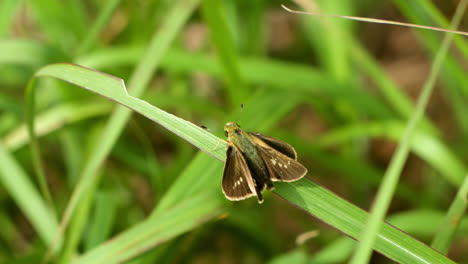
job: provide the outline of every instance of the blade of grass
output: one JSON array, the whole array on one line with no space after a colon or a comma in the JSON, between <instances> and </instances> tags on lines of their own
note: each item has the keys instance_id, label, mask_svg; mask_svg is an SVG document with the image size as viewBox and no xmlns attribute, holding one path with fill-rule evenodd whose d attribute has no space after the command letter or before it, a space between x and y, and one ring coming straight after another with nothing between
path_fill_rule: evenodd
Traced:
<instances>
[{"instance_id":1,"label":"blade of grass","mask_svg":"<svg viewBox=\"0 0 468 264\"><path fill-rule=\"evenodd\" d=\"M99 102L96 103L87 101L89 102L78 102L56 106L42 113L36 117L36 121L39 125L35 129L36 136L41 137L59 129L68 124L80 121L89 118L104 114L109 112L111 108L110 104ZM27 144L29 140L26 124L21 124L3 138L4 145L11 151L17 150Z\"/></svg>"},{"instance_id":2,"label":"blade of grass","mask_svg":"<svg viewBox=\"0 0 468 264\"><path fill-rule=\"evenodd\" d=\"M429 210L417 210L413 211L408 211L392 215L388 217L388 222L393 225L412 235L425 236L429 236L433 235L435 231L433 227L439 224L443 219L445 212ZM353 248L356 242L348 237L342 237L329 244L315 254L310 257L310 260L316 263L345 263L353 251ZM461 226L461 228L459 236L464 236L468 230L468 222L464 222L467 224ZM466 217L459 222L468 220Z\"/></svg>"},{"instance_id":3,"label":"blade of grass","mask_svg":"<svg viewBox=\"0 0 468 264\"><path fill-rule=\"evenodd\" d=\"M45 244L50 244L53 240L53 235L56 231L58 227L57 221L52 212L29 179L29 178L23 170L1 143L0 145L0 181L6 190L16 202L21 210L25 215Z\"/></svg>"},{"instance_id":4,"label":"blade of grass","mask_svg":"<svg viewBox=\"0 0 468 264\"><path fill-rule=\"evenodd\" d=\"M38 142L35 140L31 140L31 147L32 159L33 167L35 172L36 180L38 183L41 193L48 204L50 208L53 215L56 216L55 206L52 199L47 182L42 163L40 156ZM32 119L31 119L34 114L35 103L32 99L31 101L27 101L27 105L31 107L26 109L26 122L31 125ZM30 125L31 126L27 126L28 134L30 135L34 134L35 127ZM58 241L62 241L59 238Z\"/></svg>"},{"instance_id":5,"label":"blade of grass","mask_svg":"<svg viewBox=\"0 0 468 264\"><path fill-rule=\"evenodd\" d=\"M454 46L458 48L462 56L456 56L457 53L448 56L444 63L442 78L446 88L443 92L450 103L449 105L454 113L457 120L456 124L463 130L462 135L468 135L468 121L465 117L468 110L467 102L468 98L468 90L466 89L468 81L465 68L463 64L463 57L468 59L468 45L462 36L454 35ZM441 27L448 27L448 22L439 10L430 1L422 0L416 4L412 2L396 0L395 2L405 16L415 23L424 24L436 24ZM420 31L418 35L428 51L432 54L436 54L440 40L439 36L428 32Z\"/></svg>"},{"instance_id":6,"label":"blade of grass","mask_svg":"<svg viewBox=\"0 0 468 264\"><path fill-rule=\"evenodd\" d=\"M386 74L371 56L367 53L366 49L362 47L361 43L354 38L348 31L341 30L328 20L322 19L320 21L325 30L335 32L340 35L351 50L349 53L354 60L354 62L367 72L391 107L395 111L401 116L407 118L411 115L413 108L411 101L397 86L393 81L388 78ZM437 131L428 120L424 119L422 123L424 127L434 132ZM303 2L296 2L306 10L310 8ZM309 32L309 34L313 34L316 32ZM350 87L356 89L356 87L352 86Z\"/></svg>"},{"instance_id":7,"label":"blade of grass","mask_svg":"<svg viewBox=\"0 0 468 264\"><path fill-rule=\"evenodd\" d=\"M98 180L93 182L93 184L87 191L82 199L82 202L79 203L77 207L75 216L73 220L70 225L66 240L64 242L63 249L57 261L58 264L66 264L70 263L76 253L76 249L80 241L82 230L87 221L90 209L94 200L95 193L96 187L99 181Z\"/></svg>"},{"instance_id":8,"label":"blade of grass","mask_svg":"<svg viewBox=\"0 0 468 264\"><path fill-rule=\"evenodd\" d=\"M94 43L97 43L97 39L99 34L106 24L110 19L112 15L122 0L113 0L109 1L106 1L104 9L100 11L100 13L97 19L91 28L87 32L86 38L82 41L80 45L76 51L76 55L80 55L84 53L89 50Z\"/></svg>"},{"instance_id":9,"label":"blade of grass","mask_svg":"<svg viewBox=\"0 0 468 264\"><path fill-rule=\"evenodd\" d=\"M439 230L436 234L432 242L431 246L435 249L445 254L447 253L455 233L459 227L463 216L465 212L467 207L468 189L468 173L462 185L458 191L445 217L439 226Z\"/></svg>"},{"instance_id":10,"label":"blade of grass","mask_svg":"<svg viewBox=\"0 0 468 264\"><path fill-rule=\"evenodd\" d=\"M73 264L121 263L143 253L147 250L197 226L217 215L223 200L216 191L202 193L180 202L176 206L169 209L155 217L151 217L139 224L127 230L121 234L87 253L76 260Z\"/></svg>"},{"instance_id":11,"label":"blade of grass","mask_svg":"<svg viewBox=\"0 0 468 264\"><path fill-rule=\"evenodd\" d=\"M442 211L434 210L421 209L415 210L407 211L395 214L388 217L388 222L393 225L397 226L405 231L418 236L423 236L428 237L433 236L436 231L434 227L441 223L446 215L446 212ZM463 218L459 220L461 222L465 221L460 227L459 237L467 236L466 235L468 232L468 222L465 220L468 220L468 215Z\"/></svg>"},{"instance_id":12,"label":"blade of grass","mask_svg":"<svg viewBox=\"0 0 468 264\"><path fill-rule=\"evenodd\" d=\"M118 216L117 212L118 206L115 200L115 194L107 191L99 191L96 196L96 202L94 206L93 218L91 220L88 234L85 238L84 244L85 252L90 250L106 240L109 236L111 234L112 228Z\"/></svg>"},{"instance_id":13,"label":"blade of grass","mask_svg":"<svg viewBox=\"0 0 468 264\"><path fill-rule=\"evenodd\" d=\"M44 65L48 60L48 53L51 51L50 48L43 44L28 40L19 39L12 40L8 39L6 40L0 40L0 50L3 50L0 54L0 64L6 64L23 65L35 67L38 65Z\"/></svg>"},{"instance_id":14,"label":"blade of grass","mask_svg":"<svg viewBox=\"0 0 468 264\"><path fill-rule=\"evenodd\" d=\"M228 26L226 19L226 13L222 1L212 0L202 0L202 8L204 19L209 27L210 35L216 47L221 64L226 77L229 96L232 106L236 107L245 101L247 97L247 92L245 83L241 74L240 66L238 62L238 58L233 39L233 33Z\"/></svg>"},{"instance_id":15,"label":"blade of grass","mask_svg":"<svg viewBox=\"0 0 468 264\"><path fill-rule=\"evenodd\" d=\"M76 65L63 63L47 65L35 73L35 77L51 77L59 79L81 87L107 98L108 98L137 112L158 123L197 147L205 151L212 156L220 160L224 159L224 152L219 150L211 151L218 143L219 139L204 129L153 106L142 100L127 93L126 87L122 79ZM34 86L34 83L29 84Z\"/></svg>"},{"instance_id":16,"label":"blade of grass","mask_svg":"<svg viewBox=\"0 0 468 264\"><path fill-rule=\"evenodd\" d=\"M275 184L275 193L320 219L329 225L336 228L345 234L355 239L359 238L360 234L368 228L367 222L368 214L361 209L340 198L307 178L299 181L290 183L279 183ZM373 247L379 252L394 261L400 263L419 263L423 264L442 263L455 263L436 251L407 234L392 226L384 222L381 227L377 232L376 242Z\"/></svg>"},{"instance_id":17,"label":"blade of grass","mask_svg":"<svg viewBox=\"0 0 468 264\"><path fill-rule=\"evenodd\" d=\"M423 116L426 107L428 103L438 75L442 66L444 58L448 52L452 38L452 34L446 34L444 38L440 49L432 65L430 73L416 104L415 112L411 116L404 134L400 142L385 174L370 213L366 230L362 233L361 238L356 251L351 260L351 263L359 264L360 263L366 263L369 261L376 236L389 206L400 175L409 152L410 143L418 123ZM451 25L450 29L456 29L459 24L468 4L468 0L462 0L458 6Z\"/></svg>"},{"instance_id":18,"label":"blade of grass","mask_svg":"<svg viewBox=\"0 0 468 264\"><path fill-rule=\"evenodd\" d=\"M61 51L67 52L71 50L70 47L76 43L76 34L80 30L74 26L77 24L73 22L78 18L71 8L71 5L67 5L66 2L50 0L35 0L26 2L29 6L35 23L39 28L43 35L56 46L60 47Z\"/></svg>"},{"instance_id":19,"label":"blade of grass","mask_svg":"<svg viewBox=\"0 0 468 264\"><path fill-rule=\"evenodd\" d=\"M285 264L290 263L301 264L305 264L309 263L308 261L308 257L305 251L301 249L297 249L293 251L283 255L278 256L268 262L268 264Z\"/></svg>"},{"instance_id":20,"label":"blade of grass","mask_svg":"<svg viewBox=\"0 0 468 264\"><path fill-rule=\"evenodd\" d=\"M306 16L302 21L307 33L306 36L313 45L316 52L316 56L320 59L320 62L333 79L341 83L350 83L354 78L353 68L350 63L350 54L349 45L343 45L341 32L352 32L355 24L348 20L339 20L335 19L319 18L312 16ZM306 5L310 5L307 9L312 9L316 5L320 5L320 7L328 13L335 13L350 14L354 13L355 4L351 1L346 0L342 1L327 1L314 3L303 1L296 1ZM328 27L322 27L317 21L317 19L327 19Z\"/></svg>"},{"instance_id":21,"label":"blade of grass","mask_svg":"<svg viewBox=\"0 0 468 264\"><path fill-rule=\"evenodd\" d=\"M417 155L442 174L453 186L458 188L463 183L463 177L467 168L459 158L437 137L430 134L421 129L417 129L410 143L411 150ZM388 121L386 122L376 122L364 124L345 126L329 132L325 135L317 139L318 145L324 147L337 145L347 141L362 137L385 138L397 141L404 135L404 124L397 121Z\"/></svg>"}]
</instances>

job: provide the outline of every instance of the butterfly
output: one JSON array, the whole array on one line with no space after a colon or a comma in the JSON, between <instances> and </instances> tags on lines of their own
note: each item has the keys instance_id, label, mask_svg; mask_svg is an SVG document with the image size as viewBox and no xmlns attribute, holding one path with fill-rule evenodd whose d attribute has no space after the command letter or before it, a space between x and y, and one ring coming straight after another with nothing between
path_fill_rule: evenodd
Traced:
<instances>
[{"instance_id":1,"label":"butterfly","mask_svg":"<svg viewBox=\"0 0 468 264\"><path fill-rule=\"evenodd\" d=\"M252 196L256 196L259 203L263 202L262 191L266 189L274 190L273 182L277 181L286 182L290 182L299 180L307 174L307 168L297 161L297 154L294 148L287 143L275 138L269 137L259 133L251 133L243 131L237 123L233 122L229 122L224 127L228 145L222 183L222 191L227 199L235 201L242 200Z\"/></svg>"}]
</instances>

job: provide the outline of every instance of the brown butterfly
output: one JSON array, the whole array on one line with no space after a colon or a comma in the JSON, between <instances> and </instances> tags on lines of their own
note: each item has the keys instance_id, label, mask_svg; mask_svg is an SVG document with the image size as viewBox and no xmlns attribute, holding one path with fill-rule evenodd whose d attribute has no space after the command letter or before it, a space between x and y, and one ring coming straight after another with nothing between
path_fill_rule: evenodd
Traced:
<instances>
[{"instance_id":1,"label":"brown butterfly","mask_svg":"<svg viewBox=\"0 0 468 264\"><path fill-rule=\"evenodd\" d=\"M277 181L290 182L299 180L306 175L307 170L302 164L297 161L297 156L296 152L292 146L280 140L257 133L244 132L236 122L229 122L224 126L224 130L227 137L228 146L222 184L222 190L227 199L235 201L245 199L252 196L257 196L258 202L262 204L263 200L262 191L266 189L273 190L274 188L272 182Z\"/></svg>"}]
</instances>

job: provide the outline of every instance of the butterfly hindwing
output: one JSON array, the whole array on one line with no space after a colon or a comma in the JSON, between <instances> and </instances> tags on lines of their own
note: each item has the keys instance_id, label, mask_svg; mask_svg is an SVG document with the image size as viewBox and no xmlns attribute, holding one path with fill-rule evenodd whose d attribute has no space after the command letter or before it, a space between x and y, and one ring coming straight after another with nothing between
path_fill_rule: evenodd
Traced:
<instances>
[{"instance_id":1,"label":"butterfly hindwing","mask_svg":"<svg viewBox=\"0 0 468 264\"><path fill-rule=\"evenodd\" d=\"M257 148L259 154L262 158L265 163L270 175L270 179L273 181L279 181L290 182L298 180L305 176L308 170L300 163L294 159L285 155L277 150L267 146L262 146L258 145Z\"/></svg>"},{"instance_id":2,"label":"butterfly hindwing","mask_svg":"<svg viewBox=\"0 0 468 264\"><path fill-rule=\"evenodd\" d=\"M230 200L236 201L245 199L249 197L257 195L258 197L258 201L261 202L264 200L260 192L256 190L256 186L249 169L247 163L239 150L233 145L228 146L226 164L225 162L224 173L222 183L222 190L226 197Z\"/></svg>"}]
</instances>

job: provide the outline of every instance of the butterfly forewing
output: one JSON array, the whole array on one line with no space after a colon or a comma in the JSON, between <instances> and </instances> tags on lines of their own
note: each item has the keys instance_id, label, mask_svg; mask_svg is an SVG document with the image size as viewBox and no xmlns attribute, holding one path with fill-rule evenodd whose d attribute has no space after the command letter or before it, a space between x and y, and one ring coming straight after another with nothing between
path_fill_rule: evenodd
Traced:
<instances>
[{"instance_id":1,"label":"butterfly forewing","mask_svg":"<svg viewBox=\"0 0 468 264\"><path fill-rule=\"evenodd\" d=\"M292 159L296 160L297 156L296 152L292 146L285 142L278 139L272 137L266 136L257 132L255 133L250 133L253 137L259 139L266 144L272 148Z\"/></svg>"},{"instance_id":2,"label":"butterfly forewing","mask_svg":"<svg viewBox=\"0 0 468 264\"><path fill-rule=\"evenodd\" d=\"M265 163L270 175L270 179L273 181L279 181L290 182L298 180L305 176L307 172L307 170L304 166L294 159L287 156L272 148L258 145L257 148L258 152L262 158Z\"/></svg>"},{"instance_id":3,"label":"butterfly forewing","mask_svg":"<svg viewBox=\"0 0 468 264\"><path fill-rule=\"evenodd\" d=\"M256 195L255 184L251 175L250 171L244 158L235 146L228 146L226 164L225 162L224 173L222 183L222 188L223 192L228 199L236 201L244 199Z\"/></svg>"}]
</instances>

